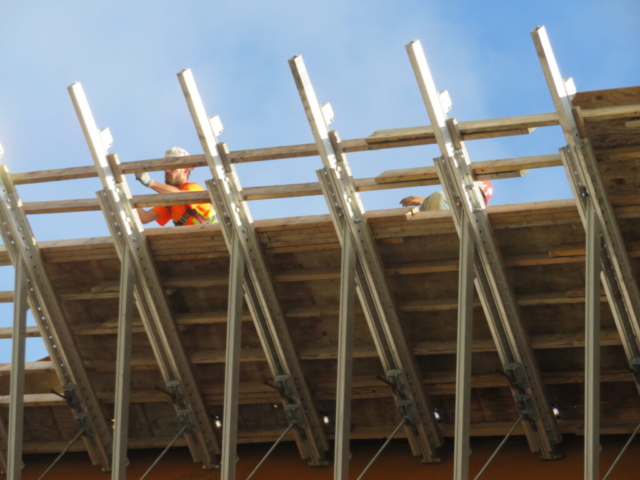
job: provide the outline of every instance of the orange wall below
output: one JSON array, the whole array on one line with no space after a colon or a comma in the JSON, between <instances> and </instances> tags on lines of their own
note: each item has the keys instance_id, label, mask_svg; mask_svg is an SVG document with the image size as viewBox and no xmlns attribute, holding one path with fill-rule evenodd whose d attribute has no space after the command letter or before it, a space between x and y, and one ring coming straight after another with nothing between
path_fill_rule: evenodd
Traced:
<instances>
[{"instance_id":1,"label":"orange wall below","mask_svg":"<svg viewBox=\"0 0 640 480\"><path fill-rule=\"evenodd\" d=\"M565 459L558 461L542 462L530 453L523 437L511 438L483 476L482 479L547 480L578 480L583 478L583 453L582 438L567 436L560 449ZM419 460L411 455L405 440L399 440L392 443L365 476L365 480L385 479L412 480L451 480L453 471L452 462L452 445L450 440L442 452L445 462L439 465L422 465ZM282 480L331 480L333 473L332 468L309 468L299 457L293 443L281 444L255 476L255 480L277 479ZM219 480L219 471L206 471L192 461L186 449L178 448L168 453L147 480ZM47 480L103 479L107 480L111 477L91 465L85 453L70 453L46 476ZM628 450L609 480L628 480L640 478L640 438L636 440ZM270 446L266 445L241 445L239 449L240 460L237 471L237 479L244 480ZM358 442L352 448L351 473L350 478L355 480L382 442ZM501 439L472 439L471 478L477 473L496 447ZM131 451L128 478L138 480L161 451ZM628 437L603 437L601 460L601 478L620 451ZM56 455L29 455L24 458L26 467L23 472L23 480L36 480Z\"/></svg>"}]
</instances>

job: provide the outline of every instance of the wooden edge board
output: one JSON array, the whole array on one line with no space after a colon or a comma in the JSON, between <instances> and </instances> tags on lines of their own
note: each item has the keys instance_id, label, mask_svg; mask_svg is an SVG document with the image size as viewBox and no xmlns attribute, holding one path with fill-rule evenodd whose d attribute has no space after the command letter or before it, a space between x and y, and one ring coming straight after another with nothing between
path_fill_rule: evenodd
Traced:
<instances>
[{"instance_id":1,"label":"wooden edge board","mask_svg":"<svg viewBox=\"0 0 640 480\"><path fill-rule=\"evenodd\" d=\"M527 133L531 128L558 125L557 115L553 113L538 114L463 122L458 123L464 140L482 138ZM368 145L383 143L376 148L392 148L406 145L407 140L413 145L435 143L431 126L381 130L363 139L346 140L342 142L345 152L369 150ZM289 146L236 151L230 153L231 162L236 163L314 156L319 155L315 143ZM25 172L10 174L15 185L98 177L94 166L84 166L31 172ZM203 154L168 159L164 158L121 163L122 174L129 174L147 171L157 171L173 168L195 167L207 165ZM632 118L640 115L640 105L623 105L582 110L584 118L589 121L603 121L620 118Z\"/></svg>"},{"instance_id":2,"label":"wooden edge board","mask_svg":"<svg viewBox=\"0 0 640 480\"><path fill-rule=\"evenodd\" d=\"M534 335L530 336L533 349L538 350L576 348L583 348L585 343L584 333L569 333ZM421 342L413 347L414 354L418 356L441 355L454 355L456 351L456 344L455 340L438 340ZM305 347L298 349L300 360L304 361L325 360L336 360L338 350L334 347ZM190 353L189 360L192 365L225 363L225 350L197 350ZM154 356L141 355L132 357L131 365L133 370L156 370L158 366ZM623 345L615 328L604 328L601 333L601 345L606 346L618 346ZM267 360L261 348L246 348L241 351L241 362L262 362ZM46 371L55 371L52 362L46 361L27 362L25 368L26 375ZM374 345L356 345L354 349L354 358L377 358L377 353ZM115 361L84 361L88 369L105 372L115 371ZM496 348L491 338L486 339L473 339L473 352L495 352ZM11 363L0 364L0 376L9 376L11 372ZM567 298L571 302L584 300Z\"/></svg>"},{"instance_id":3,"label":"wooden edge board","mask_svg":"<svg viewBox=\"0 0 640 480\"><path fill-rule=\"evenodd\" d=\"M416 168L387 171L374 178L354 179L356 191L371 191L395 188L403 188L427 185L434 185L439 183L435 167L422 167ZM523 172L535 168L542 168L561 165L560 155L542 155L538 156L484 161L473 164L474 172L481 178L513 177L522 176ZM244 200L256 200L323 195L318 182L243 188L243 196ZM132 205L139 208L207 203L211 202L207 191L185 192L166 194L137 195L132 198ZM23 206L26 214L43 214L64 213L101 210L97 199L76 199L72 200L37 202L25 202Z\"/></svg>"}]
</instances>

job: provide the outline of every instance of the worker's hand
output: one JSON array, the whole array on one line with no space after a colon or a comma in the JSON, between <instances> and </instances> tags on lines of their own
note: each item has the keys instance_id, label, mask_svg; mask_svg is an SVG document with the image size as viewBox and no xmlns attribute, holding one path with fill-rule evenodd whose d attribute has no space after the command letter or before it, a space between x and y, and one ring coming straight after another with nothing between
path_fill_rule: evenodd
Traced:
<instances>
[{"instance_id":1,"label":"worker's hand","mask_svg":"<svg viewBox=\"0 0 640 480\"><path fill-rule=\"evenodd\" d=\"M400 204L404 207L416 206L420 206L425 201L425 197L415 196L410 196L403 198L400 202Z\"/></svg>"},{"instance_id":2,"label":"worker's hand","mask_svg":"<svg viewBox=\"0 0 640 480\"><path fill-rule=\"evenodd\" d=\"M147 172L143 172L141 173L136 173L135 176L137 180L141 182L144 186L149 187L150 187L153 181L150 176Z\"/></svg>"}]
</instances>

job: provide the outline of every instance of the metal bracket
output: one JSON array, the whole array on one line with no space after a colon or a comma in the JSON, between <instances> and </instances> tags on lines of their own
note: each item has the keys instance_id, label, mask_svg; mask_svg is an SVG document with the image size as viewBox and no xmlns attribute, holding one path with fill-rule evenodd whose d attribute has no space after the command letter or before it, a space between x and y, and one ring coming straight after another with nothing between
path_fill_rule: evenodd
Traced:
<instances>
[{"instance_id":1,"label":"metal bracket","mask_svg":"<svg viewBox=\"0 0 640 480\"><path fill-rule=\"evenodd\" d=\"M203 399L196 382L187 356L174 324L151 253L145 239L142 226L131 204L131 195L126 180L113 172L112 165L117 166L118 160L115 155L109 158L103 136L98 128L81 85L75 82L68 89L103 188L97 195L118 255L123 263L128 250L135 275L134 294L138 309L163 378L168 382L178 380L186 393L180 399L194 414L196 429L191 433L187 433L186 440L194 461L202 461L205 468L214 468L218 467L216 457L221 451Z\"/></svg>"},{"instance_id":2,"label":"metal bracket","mask_svg":"<svg viewBox=\"0 0 640 480\"><path fill-rule=\"evenodd\" d=\"M515 403L519 404L518 395L529 394L537 407L539 425L533 428L530 421L524 426L532 451L539 451L543 458L555 458L555 444L561 440L561 434L547 397L538 366L525 329L521 321L514 295L506 273L504 263L493 233L493 229L485 210L485 203L475 182L466 149L454 119L448 119L446 114L450 103L438 93L420 42L414 40L406 47L442 156L434 159L439 178L450 204L462 207L452 209L454 223L460 237L464 221L468 224L476 247L477 255L474 261L476 287L503 365L519 363L528 367L520 373L517 369L513 371L513 381L525 387L511 390ZM527 376L526 381L521 380L522 373Z\"/></svg>"},{"instance_id":3,"label":"metal bracket","mask_svg":"<svg viewBox=\"0 0 640 480\"><path fill-rule=\"evenodd\" d=\"M16 191L6 166L1 166L0 171L0 233L12 263L16 268L19 262L23 262L27 273L27 289L28 303L42 334L42 338L62 384L76 384L82 392L77 407L77 411L83 411L93 419L96 432L92 438L85 437L85 445L93 464L100 464L104 471L110 471L111 465L109 454L112 442L112 433L104 417L101 405L94 391L82 359L77 349L62 309L46 271L40 250L28 220L22 208L22 203Z\"/></svg>"},{"instance_id":4,"label":"metal bracket","mask_svg":"<svg viewBox=\"0 0 640 480\"><path fill-rule=\"evenodd\" d=\"M526 419L533 421L537 420L539 417L533 396L529 394L519 394L515 396L516 406L518 411L520 415ZM531 428L536 428L535 422L533 423Z\"/></svg>"},{"instance_id":5,"label":"metal bracket","mask_svg":"<svg viewBox=\"0 0 640 480\"><path fill-rule=\"evenodd\" d=\"M504 365L505 373L509 380L510 385L515 388L525 391L527 390L529 386L523 366L521 363L508 363Z\"/></svg>"},{"instance_id":6,"label":"metal bracket","mask_svg":"<svg viewBox=\"0 0 640 480\"><path fill-rule=\"evenodd\" d=\"M83 436L91 437L96 434L94 425L89 415L82 411L82 403L78 391L77 385L73 384L63 385L63 395L68 404L74 411L74 421L79 431L84 431Z\"/></svg>"},{"instance_id":7,"label":"metal bracket","mask_svg":"<svg viewBox=\"0 0 640 480\"><path fill-rule=\"evenodd\" d=\"M398 381L403 393L397 392L395 383L388 382L393 384L392 391L396 401L400 401L399 410L406 412L415 407L414 424L405 428L413 455L421 455L425 462L436 462L441 461L436 450L443 442L440 430L437 424L413 353L408 345L386 280L383 266L374 240L364 215L365 211L354 184L347 159L343 152L337 132L328 130L323 109L318 102L302 58L296 55L289 62L312 132L317 143L324 168L316 172L339 239L344 244L345 235L351 235L353 247L356 255L356 274L357 292L383 367L387 372L398 370L410 380L404 381L392 378L394 382ZM411 407L404 399L412 400Z\"/></svg>"},{"instance_id":8,"label":"metal bracket","mask_svg":"<svg viewBox=\"0 0 640 480\"><path fill-rule=\"evenodd\" d=\"M218 143L216 130L208 120L205 108L190 70L183 70L178 76L213 179L206 182L210 198L221 221L222 231L227 247L233 255L232 249L239 248L244 259L244 293L252 318L285 407L296 417L304 417L304 421L296 421L295 437L301 456L317 466L326 464L325 452L330 448L324 426L319 417L312 393L308 386L287 327L260 241L256 233L247 203L243 199L241 186L236 172L230 161L226 144Z\"/></svg>"}]
</instances>

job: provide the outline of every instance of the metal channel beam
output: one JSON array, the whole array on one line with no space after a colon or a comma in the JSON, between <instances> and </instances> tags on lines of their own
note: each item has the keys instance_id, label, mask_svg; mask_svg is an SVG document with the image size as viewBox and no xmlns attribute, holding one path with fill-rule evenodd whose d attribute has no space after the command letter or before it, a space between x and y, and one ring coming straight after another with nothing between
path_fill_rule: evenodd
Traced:
<instances>
[{"instance_id":1,"label":"metal channel beam","mask_svg":"<svg viewBox=\"0 0 640 480\"><path fill-rule=\"evenodd\" d=\"M442 156L434 160L440 180L452 210L454 222L460 236L464 221L469 220L478 254L475 264L476 274L476 286L500 357L510 381L511 390L520 415L525 418L524 426L531 450L537 452L544 459L557 458L554 445L561 441L561 434L547 397L538 366L525 329L522 324L511 286L507 278L503 260L496 243L479 188L475 185L469 157L454 120L448 120L446 114L450 101L437 91L422 48L417 40L406 45L412 65Z\"/></svg>"},{"instance_id":2,"label":"metal channel beam","mask_svg":"<svg viewBox=\"0 0 640 480\"><path fill-rule=\"evenodd\" d=\"M216 137L219 130L208 117L190 69L178 73L179 80L213 177L207 184L211 199L217 213L228 248L233 249L233 237L237 236L245 259L246 271L244 285L245 297L270 366L283 400L289 423L295 423L294 433L301 456L315 466L327 464L325 453L329 448L328 439L303 372L287 327L286 323L262 249L261 244L257 236L249 209L242 196L241 186L234 167L230 163L225 145L219 144Z\"/></svg>"},{"instance_id":3,"label":"metal channel beam","mask_svg":"<svg viewBox=\"0 0 640 480\"><path fill-rule=\"evenodd\" d=\"M27 275L26 268L23 262L19 262L15 269L15 283L13 329L12 356L10 387L9 428L8 436L9 440L7 452L8 459L7 472L7 480L20 480L22 476L23 428L24 413L25 365L25 340L27 315Z\"/></svg>"},{"instance_id":4,"label":"metal channel beam","mask_svg":"<svg viewBox=\"0 0 640 480\"><path fill-rule=\"evenodd\" d=\"M425 391L416 360L408 345L385 277L384 270L374 239L364 217L364 210L359 195L356 191L347 160L336 132L329 132L327 126L328 110L319 105L302 57L297 56L288 61L325 168L317 172L338 236L342 240L346 231L350 233L357 256L356 271L357 291L380 358L393 392L400 415L406 421L404 425L413 454L420 455L425 463L440 462L436 449L443 444L441 432L436 422L431 403Z\"/></svg>"},{"instance_id":5,"label":"metal channel beam","mask_svg":"<svg viewBox=\"0 0 640 480\"><path fill-rule=\"evenodd\" d=\"M97 195L119 256L123 263L126 250L130 253L136 277L134 292L138 309L150 342L182 427L186 426L185 437L194 461L202 461L204 468L217 468L220 449L208 412L198 387L164 294L153 259L136 212L131 206L131 194L124 177L119 174L116 155L107 155L107 149L110 145L110 135L98 130L81 85L76 82L68 88L87 143L104 188Z\"/></svg>"},{"instance_id":6,"label":"metal channel beam","mask_svg":"<svg viewBox=\"0 0 640 480\"><path fill-rule=\"evenodd\" d=\"M223 419L221 470L221 480L236 480L236 474L238 414L241 339L243 304L243 285L245 270L246 272L244 258L238 237L234 235L232 242L229 278L228 311L225 369L225 377Z\"/></svg>"},{"instance_id":7,"label":"metal channel beam","mask_svg":"<svg viewBox=\"0 0 640 480\"><path fill-rule=\"evenodd\" d=\"M351 425L351 407L353 338L355 318L354 313L356 280L355 276L356 266L356 253L352 243L352 237L348 230L344 228L343 232L341 270L340 302L339 311L339 340L338 344L335 431L334 480L348 480L350 453L349 444Z\"/></svg>"},{"instance_id":8,"label":"metal channel beam","mask_svg":"<svg viewBox=\"0 0 640 480\"><path fill-rule=\"evenodd\" d=\"M469 457L471 453L469 442L471 403L471 390L473 322L473 299L475 246L471 229L468 219L464 219L460 239L458 309L457 355L456 378L454 450L454 480L469 480Z\"/></svg>"},{"instance_id":9,"label":"metal channel beam","mask_svg":"<svg viewBox=\"0 0 640 480\"><path fill-rule=\"evenodd\" d=\"M8 445L8 435L4 421L0 420L0 474L6 474L8 471L7 451Z\"/></svg>"},{"instance_id":10,"label":"metal channel beam","mask_svg":"<svg viewBox=\"0 0 640 480\"><path fill-rule=\"evenodd\" d=\"M131 380L132 330L134 305L134 289L135 275L131 258L132 253L125 249L121 270L118 328L116 377L114 415L115 423L112 465L112 480L126 480L126 471L128 462L127 455L129 420L130 388Z\"/></svg>"},{"instance_id":11,"label":"metal channel beam","mask_svg":"<svg viewBox=\"0 0 640 480\"><path fill-rule=\"evenodd\" d=\"M585 480L600 480L600 444L599 440L600 430L600 311L601 304L600 297L600 281L601 269L600 254L602 247L602 243L599 225L594 205L590 203L587 208L586 261L586 300L585 357L585 462L584 466Z\"/></svg>"},{"instance_id":12,"label":"metal channel beam","mask_svg":"<svg viewBox=\"0 0 640 480\"><path fill-rule=\"evenodd\" d=\"M607 296L630 366L633 371L637 389L640 393L640 294L621 232L599 171L597 159L592 146L587 138L582 138L571 102L574 89L572 82L563 80L558 66L545 27L538 27L532 33L534 44L568 145L560 150L561 156L585 229L589 228L587 216L588 205L591 205L596 213L603 244L600 254L602 266L602 278Z\"/></svg>"},{"instance_id":13,"label":"metal channel beam","mask_svg":"<svg viewBox=\"0 0 640 480\"><path fill-rule=\"evenodd\" d=\"M11 261L16 269L21 262L25 266L28 286L28 303L40 330L43 334L42 338L59 377L64 386L65 396L74 414L74 419L79 429L86 429L82 438L93 464L101 464L103 471L110 471L111 465L109 454L112 442L111 429L107 422L101 405L98 400L73 337L46 271L40 250L6 166L1 166L0 171L0 221L2 225L1 235Z\"/></svg>"}]
</instances>

